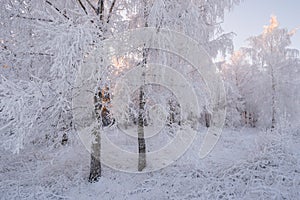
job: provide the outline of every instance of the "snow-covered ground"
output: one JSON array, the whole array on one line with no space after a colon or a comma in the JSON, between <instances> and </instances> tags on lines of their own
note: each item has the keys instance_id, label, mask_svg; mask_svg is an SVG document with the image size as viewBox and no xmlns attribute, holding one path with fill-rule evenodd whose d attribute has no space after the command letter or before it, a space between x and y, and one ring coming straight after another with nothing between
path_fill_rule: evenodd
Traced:
<instances>
[{"instance_id":1,"label":"snow-covered ground","mask_svg":"<svg viewBox=\"0 0 300 200\"><path fill-rule=\"evenodd\" d=\"M206 131L201 131L200 135L187 152L178 160L171 165L158 171L140 174L120 172L104 166L101 181L92 184L87 181L89 170L89 154L80 142L74 142L67 146L58 146L51 152L46 152L42 146L36 145L36 149L24 149L19 155L13 155L9 152L1 151L0 176L0 199L99 199L103 200L110 199L212 199L300 199L300 154L299 150L300 144L299 130L295 130L287 134L267 133L251 128L244 128L239 130L225 129L220 140L210 154L204 159L198 158L199 146Z\"/></svg>"}]
</instances>

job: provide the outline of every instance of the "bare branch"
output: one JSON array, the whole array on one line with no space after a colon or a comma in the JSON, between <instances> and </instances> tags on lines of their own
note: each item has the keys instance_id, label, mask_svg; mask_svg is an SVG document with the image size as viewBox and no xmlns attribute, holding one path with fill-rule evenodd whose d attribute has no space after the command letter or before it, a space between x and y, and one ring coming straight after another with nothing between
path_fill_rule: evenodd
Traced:
<instances>
[{"instance_id":1,"label":"bare branch","mask_svg":"<svg viewBox=\"0 0 300 200\"><path fill-rule=\"evenodd\" d=\"M64 13L50 2L51 1L46 0L45 2L51 6L53 8L64 17L69 20L70 18Z\"/></svg>"},{"instance_id":2,"label":"bare branch","mask_svg":"<svg viewBox=\"0 0 300 200\"><path fill-rule=\"evenodd\" d=\"M88 15L87 11L81 0L77 0L77 2L78 2L85 13L87 15Z\"/></svg>"},{"instance_id":3,"label":"bare branch","mask_svg":"<svg viewBox=\"0 0 300 200\"><path fill-rule=\"evenodd\" d=\"M116 0L113 0L113 1L109 10L108 16L107 19L107 23L111 22L110 21L110 20L114 6L115 6Z\"/></svg>"},{"instance_id":4,"label":"bare branch","mask_svg":"<svg viewBox=\"0 0 300 200\"><path fill-rule=\"evenodd\" d=\"M103 19L104 11L104 0L98 0L97 7L97 15L100 15L100 21L104 20Z\"/></svg>"},{"instance_id":5,"label":"bare branch","mask_svg":"<svg viewBox=\"0 0 300 200\"><path fill-rule=\"evenodd\" d=\"M54 56L54 54L47 53L41 52L20 52L21 55L31 55L46 56ZM10 52L14 52L6 47L8 46L1 45L0 48L1 46L3 51L4 50ZM18 55L16 53L15 52L14 56Z\"/></svg>"},{"instance_id":6,"label":"bare branch","mask_svg":"<svg viewBox=\"0 0 300 200\"><path fill-rule=\"evenodd\" d=\"M93 4L88 0L86 0L86 1L95 12L97 15L97 10Z\"/></svg>"},{"instance_id":7,"label":"bare branch","mask_svg":"<svg viewBox=\"0 0 300 200\"><path fill-rule=\"evenodd\" d=\"M54 56L54 54L45 53L39 52L29 52L29 55L33 55L44 56ZM25 52L25 54L26 54L26 53Z\"/></svg>"},{"instance_id":8,"label":"bare branch","mask_svg":"<svg viewBox=\"0 0 300 200\"><path fill-rule=\"evenodd\" d=\"M39 18L29 17L17 15L13 15L9 17L15 17L29 20L33 20L36 21L34 20L40 21L49 22L53 22L53 20L49 19L45 19Z\"/></svg>"}]
</instances>

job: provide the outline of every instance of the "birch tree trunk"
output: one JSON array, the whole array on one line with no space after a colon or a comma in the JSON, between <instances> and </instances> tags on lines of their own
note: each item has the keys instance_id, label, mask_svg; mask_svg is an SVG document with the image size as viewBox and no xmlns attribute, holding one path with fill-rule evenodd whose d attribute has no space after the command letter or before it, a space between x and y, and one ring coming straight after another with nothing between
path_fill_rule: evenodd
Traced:
<instances>
[{"instance_id":1,"label":"birch tree trunk","mask_svg":"<svg viewBox=\"0 0 300 200\"><path fill-rule=\"evenodd\" d=\"M96 125L98 126L95 126L93 131L92 133L95 137L95 138L91 145L91 158L90 169L89 182L97 182L101 176L101 139L100 126ZM102 100L102 90L99 88L97 92L94 97L94 102L95 108L94 112L95 120L97 123L101 123L101 113L103 109Z\"/></svg>"},{"instance_id":2,"label":"birch tree trunk","mask_svg":"<svg viewBox=\"0 0 300 200\"><path fill-rule=\"evenodd\" d=\"M95 139L92 143L91 150L91 158L90 169L89 182L98 182L101 176L101 156L100 158L101 151L100 153L101 147L101 142L100 131L100 127L96 127L93 133L95 135Z\"/></svg>"},{"instance_id":3,"label":"birch tree trunk","mask_svg":"<svg viewBox=\"0 0 300 200\"><path fill-rule=\"evenodd\" d=\"M142 171L146 166L146 147L144 134L145 118L145 103L144 88L145 84L143 85L140 87L139 102L139 106L138 125L138 151L139 155L138 160L138 171ZM148 50L144 46L143 53L142 68L144 69L142 76L144 83L145 83L145 68L147 63ZM148 13L148 7L147 9L148 4L147 0L143 0L144 6L144 27L148 27L148 24L147 19L149 14Z\"/></svg>"},{"instance_id":4,"label":"birch tree trunk","mask_svg":"<svg viewBox=\"0 0 300 200\"><path fill-rule=\"evenodd\" d=\"M276 99L275 94L276 96L276 90L275 79L273 66L271 66L271 77L272 93L272 118L271 129L274 129L276 124Z\"/></svg>"},{"instance_id":5,"label":"birch tree trunk","mask_svg":"<svg viewBox=\"0 0 300 200\"><path fill-rule=\"evenodd\" d=\"M95 113L95 120L97 120L97 124L92 133L95 137L95 139L92 143L91 148L91 160L90 169L89 182L96 182L100 179L101 175L101 136L100 127L107 126L107 122L103 123L108 117L109 112L106 104L109 103L110 97L106 98L106 93L109 93L109 91L104 91L108 88L101 89L103 88L98 88L97 95L96 93L94 97ZM98 5L94 7L89 1L89 5L94 9L95 13L99 18L100 24L100 28L102 33L106 30L105 25L109 24L111 17L113 9L115 6L116 0L113 0L109 8L107 15L107 19L104 19L104 7L105 5L104 0L98 0L97 4ZM79 1L81 6L86 13L86 9L80 0Z\"/></svg>"},{"instance_id":6,"label":"birch tree trunk","mask_svg":"<svg viewBox=\"0 0 300 200\"><path fill-rule=\"evenodd\" d=\"M138 160L138 171L142 171L146 166L146 147L144 135L144 117L145 112L144 103L145 105L144 96L144 86L141 86L140 88L139 101L139 106L138 125L138 151L139 155Z\"/></svg>"}]
</instances>

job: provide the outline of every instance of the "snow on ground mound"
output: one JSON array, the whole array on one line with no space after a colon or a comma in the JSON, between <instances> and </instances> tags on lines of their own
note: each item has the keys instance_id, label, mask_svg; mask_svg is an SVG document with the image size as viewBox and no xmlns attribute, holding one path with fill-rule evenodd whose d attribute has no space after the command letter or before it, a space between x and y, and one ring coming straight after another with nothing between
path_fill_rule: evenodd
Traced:
<instances>
[{"instance_id":1,"label":"snow on ground mound","mask_svg":"<svg viewBox=\"0 0 300 200\"><path fill-rule=\"evenodd\" d=\"M265 133L265 137L255 129L244 129L240 131L235 131L226 129L223 134L221 139L211 154L203 160L199 159L197 155L199 148L199 141L203 139L203 135L198 138L190 149L177 161L171 165L161 170L144 174L132 174L116 171L103 166L103 176L98 183L91 184L87 182L89 167L89 155L81 145L76 144L65 147L59 147L52 152L44 153L42 149L28 150L16 156L1 154L0 187L1 199L112 199L214 199L297 199L300 195L300 180L299 155L295 148L299 145L299 136L291 134L289 141L283 142L273 135ZM262 140L261 136L265 138L263 142L257 142Z\"/></svg>"}]
</instances>

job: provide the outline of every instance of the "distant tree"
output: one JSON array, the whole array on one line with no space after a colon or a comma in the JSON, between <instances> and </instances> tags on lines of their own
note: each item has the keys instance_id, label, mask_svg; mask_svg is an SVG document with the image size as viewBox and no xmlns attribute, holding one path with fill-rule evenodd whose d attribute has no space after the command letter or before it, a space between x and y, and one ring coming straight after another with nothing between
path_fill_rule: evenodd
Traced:
<instances>
[{"instance_id":1,"label":"distant tree","mask_svg":"<svg viewBox=\"0 0 300 200\"><path fill-rule=\"evenodd\" d=\"M283 77L281 73L284 67L290 67L286 64L298 56L298 50L287 48L291 43L291 38L293 33L288 31L287 29L279 28L279 24L275 16L271 16L270 26L265 26L262 34L249 38L250 48L246 49L251 57L253 63L258 69L260 71L270 77L270 81L271 101L271 128L274 129L278 120L279 104L279 88ZM289 69L286 73L292 73Z\"/></svg>"},{"instance_id":2,"label":"distant tree","mask_svg":"<svg viewBox=\"0 0 300 200\"><path fill-rule=\"evenodd\" d=\"M249 62L249 57L246 53L241 50L234 52L231 56L229 61L221 64L221 70L224 80L227 92L227 111L226 124L230 126L235 126L246 125L255 126L256 116L256 112L254 112L253 95L257 85L253 83L258 82L254 78L258 78L257 71Z\"/></svg>"}]
</instances>

